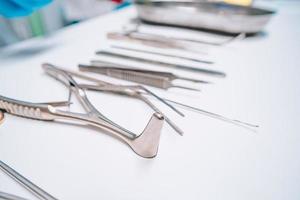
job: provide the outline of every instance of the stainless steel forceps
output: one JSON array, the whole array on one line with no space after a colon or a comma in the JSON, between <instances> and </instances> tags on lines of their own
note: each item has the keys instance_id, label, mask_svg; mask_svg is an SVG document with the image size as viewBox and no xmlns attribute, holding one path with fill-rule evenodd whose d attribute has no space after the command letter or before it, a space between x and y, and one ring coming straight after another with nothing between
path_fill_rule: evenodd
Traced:
<instances>
[{"instance_id":1,"label":"stainless steel forceps","mask_svg":"<svg viewBox=\"0 0 300 200\"><path fill-rule=\"evenodd\" d=\"M201 91L198 89L173 84L172 81L176 79L180 79L197 83L208 83L208 82L196 79L193 79L185 77L178 76L172 73L160 71L156 71L140 69L131 67L132 68L125 67L121 67L117 65L113 65L99 62L97 65L86 65L80 64L79 67L80 71L92 72L101 74L120 79L134 82L151 86L158 88L164 89L166 90L170 88L178 88L196 91Z\"/></svg>"},{"instance_id":2,"label":"stainless steel forceps","mask_svg":"<svg viewBox=\"0 0 300 200\"><path fill-rule=\"evenodd\" d=\"M185 65L172 63L161 60L155 60L151 58L143 57L141 57L137 55L130 54L123 52L116 52L108 50L100 50L96 52L97 55L113 57L114 58L128 59L139 62L144 63L146 63L162 67L166 67L176 69L188 71L196 73L199 73L208 75L221 77L225 77L226 75L224 72L208 69L198 67L188 66ZM95 60L91 62L94 64L100 61L96 60Z\"/></svg>"},{"instance_id":3,"label":"stainless steel forceps","mask_svg":"<svg viewBox=\"0 0 300 200\"><path fill-rule=\"evenodd\" d=\"M159 144L159 140L164 120L163 114L156 112L153 114L146 127L140 135L135 134L110 120L98 111L89 100L86 94L85 89L79 86L79 85L72 77L69 73L54 66L45 64L43 67L46 73L50 75L68 87L75 95L87 113L85 114L66 111L57 108L57 105L49 103L47 104L40 104L32 103L11 99L6 97L0 96L0 110L18 116L34 119L49 121L62 120L81 123L85 124L105 130L112 134L119 139L130 146L134 152L143 157L148 158L156 157Z\"/></svg>"},{"instance_id":4,"label":"stainless steel forceps","mask_svg":"<svg viewBox=\"0 0 300 200\"><path fill-rule=\"evenodd\" d=\"M166 78L171 81L178 79L192 82L197 83L202 83L206 84L210 83L210 82L198 79L195 79L182 76L174 74L170 72L162 71L158 71L142 69L137 68L133 67L127 67L123 65L117 65L111 64L104 62L102 63L98 62L100 63L96 66L90 65L84 65L80 64L78 68L82 71L98 72L100 73L105 72L110 69L113 69L125 71L136 72L153 75L154 76L160 76Z\"/></svg>"}]
</instances>

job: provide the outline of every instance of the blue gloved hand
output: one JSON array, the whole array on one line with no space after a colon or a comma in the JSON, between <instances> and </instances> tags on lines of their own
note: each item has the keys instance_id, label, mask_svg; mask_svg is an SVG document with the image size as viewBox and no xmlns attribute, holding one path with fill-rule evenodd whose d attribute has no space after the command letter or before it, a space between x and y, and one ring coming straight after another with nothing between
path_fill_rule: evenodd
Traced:
<instances>
[{"instance_id":1,"label":"blue gloved hand","mask_svg":"<svg viewBox=\"0 0 300 200\"><path fill-rule=\"evenodd\" d=\"M34 11L38 9L51 2L53 0L0 0L0 15L2 15L9 18L16 17L25 16L30 14Z\"/></svg>"}]
</instances>

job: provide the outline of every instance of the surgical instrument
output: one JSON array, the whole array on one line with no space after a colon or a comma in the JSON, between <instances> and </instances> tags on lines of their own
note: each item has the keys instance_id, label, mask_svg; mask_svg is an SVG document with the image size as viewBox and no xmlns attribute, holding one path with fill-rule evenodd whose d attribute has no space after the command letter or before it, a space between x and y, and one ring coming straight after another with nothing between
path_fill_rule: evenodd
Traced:
<instances>
[{"instance_id":1,"label":"surgical instrument","mask_svg":"<svg viewBox=\"0 0 300 200\"><path fill-rule=\"evenodd\" d=\"M23 176L6 164L2 161L0 159L0 169L19 183L27 190L37 197L38 199L43 200L57 200L57 199L39 187ZM3 195L4 197L6 196L11 198L12 197L16 197L16 196L4 193ZM0 196L1 198L1 194L0 192Z\"/></svg>"},{"instance_id":2,"label":"surgical instrument","mask_svg":"<svg viewBox=\"0 0 300 200\"><path fill-rule=\"evenodd\" d=\"M207 52L201 51L199 45L197 45L187 44L186 42L178 41L172 39L160 37L161 38L155 37L151 37L146 34L144 35L139 33L139 34L135 33L127 34L125 33L111 32L107 34L107 38L111 40L126 41L133 42L149 46L158 48L171 49L175 49L187 51L200 54L207 54Z\"/></svg>"},{"instance_id":3,"label":"surgical instrument","mask_svg":"<svg viewBox=\"0 0 300 200\"><path fill-rule=\"evenodd\" d=\"M159 99L152 95L151 94L142 92L141 94L144 94L149 96L158 100L163 99L164 101L169 102L177 106L179 106L187 109L213 118L217 119L234 124L235 125L247 128L256 128L260 126L258 125L252 124L238 120L229 118L221 115L219 114L213 113L202 109L181 103L177 101L171 100L166 98L160 97L160 99ZM98 86L97 90L101 89ZM138 87L136 86L130 86L133 87Z\"/></svg>"},{"instance_id":4,"label":"surgical instrument","mask_svg":"<svg viewBox=\"0 0 300 200\"><path fill-rule=\"evenodd\" d=\"M74 72L63 70L69 73L70 75L81 78L87 80L97 83L99 87L102 86L104 87L105 86L109 85L111 90L115 92L118 91L123 94L128 93L127 95L132 96L132 92L136 93L140 93L139 90L140 90L146 91L147 94L149 94L157 99L170 108L175 112L181 116L184 117L184 114L166 101L165 101L157 95L151 91L140 85L129 86L125 85L115 85L98 79ZM85 89L89 89L86 84L85 86L84 84ZM83 84L78 84L81 86L83 86ZM94 88L96 87L92 86L90 87ZM71 98L69 93L69 99ZM106 88L105 91L108 91ZM117 91L116 89L117 87Z\"/></svg>"},{"instance_id":5,"label":"surgical instrument","mask_svg":"<svg viewBox=\"0 0 300 200\"><path fill-rule=\"evenodd\" d=\"M172 87L174 88L189 89L187 90L200 91L197 89L191 88L183 86L178 85L174 85L171 81L172 81L172 78L176 78L178 77L173 74L169 73L166 73L166 74L153 71L142 70L130 68L110 67L105 67L108 66L104 64L103 67L99 66L100 65L95 66L89 65L81 65L83 64L79 65L79 69L82 71L92 72L101 74L116 78L134 82L143 84L163 89L168 89ZM192 80L195 81L197 80Z\"/></svg>"},{"instance_id":6,"label":"surgical instrument","mask_svg":"<svg viewBox=\"0 0 300 200\"><path fill-rule=\"evenodd\" d=\"M184 104L174 101L167 99L163 99L165 100L172 103L179 105L198 112L207 116L221 120L237 125L241 126L245 126L254 128L258 128L259 126L260 125L253 124L246 122L241 121L239 120L233 119L223 116L219 114L214 113L198 108Z\"/></svg>"},{"instance_id":7,"label":"surgical instrument","mask_svg":"<svg viewBox=\"0 0 300 200\"><path fill-rule=\"evenodd\" d=\"M118 85L106 82L89 76L70 71L66 70L63 71L75 77L81 78L81 79L89 81L90 81L97 84L96 85L86 84L79 84L79 87L88 90L93 90L97 91L108 92L116 94L124 95L135 98L139 99L147 104L152 109L156 112L161 113L164 117L166 121L175 131L181 135L183 135L183 131L176 125L163 113L153 104L146 98L141 94L146 94L151 96L163 103L169 107L174 111L183 117L184 116L182 112L181 112L154 93L146 88L140 85L129 85L131 86L123 85ZM50 64L46 64L45 62L44 66L48 65L53 66ZM69 98L70 100L70 95Z\"/></svg>"},{"instance_id":8,"label":"surgical instrument","mask_svg":"<svg viewBox=\"0 0 300 200\"><path fill-rule=\"evenodd\" d=\"M118 52L114 52L106 50L101 50L97 52L96 53L96 54L101 55L113 57L118 58L129 59L134 60L139 62L150 63L148 64L158 65L162 67L166 67L173 68L177 69L182 70L200 73L209 75L214 76L224 77L227 75L223 72L222 72L214 70L205 69L203 68L193 67L177 64L167 62L163 61L155 60L149 58L141 57L135 55L131 55ZM91 62L96 63L97 63L97 60Z\"/></svg>"},{"instance_id":9,"label":"surgical instrument","mask_svg":"<svg viewBox=\"0 0 300 200\"><path fill-rule=\"evenodd\" d=\"M178 106L180 106L189 110L205 115L215 119L218 119L226 122L231 123L235 125L247 128L258 128L259 126L260 125L253 124L246 122L245 122L238 120L226 117L222 115L218 114L208 111L192 106L176 101L165 98L161 98L164 99L166 101Z\"/></svg>"},{"instance_id":10,"label":"surgical instrument","mask_svg":"<svg viewBox=\"0 0 300 200\"><path fill-rule=\"evenodd\" d=\"M169 125L178 133L183 136L183 131L177 126L165 115L155 106L146 98L142 95L140 94L145 93L153 97L161 102L170 108L175 112L184 118L184 114L173 106L154 93L150 90L140 85L133 85L129 86L125 85L117 85L113 84L85 75L70 71L58 68L53 65L48 63L44 63L43 66L44 68L48 68L48 67L52 68L54 67L58 70L60 70L65 73L72 77L72 76L76 77L96 83L98 85L84 84L78 84L78 87L82 88L84 90L91 90L102 91L120 94L136 98L141 100L151 107L155 112L160 114L164 116L164 118ZM46 72L48 72L47 69ZM130 134L133 135L133 133Z\"/></svg>"},{"instance_id":11,"label":"surgical instrument","mask_svg":"<svg viewBox=\"0 0 300 200\"><path fill-rule=\"evenodd\" d=\"M230 43L230 42L242 39L246 37L246 34L244 33L240 33L230 37L227 39L220 42L215 42L202 40L198 39L181 37L173 36L160 35L151 33L141 32L139 29L142 24L139 19L135 22L131 24L135 26L130 26L130 28L124 27L123 28L125 33L128 35L135 33L135 34L142 35L145 37L147 36L159 40L163 38L166 39L173 41L192 42L192 43L216 46L221 46ZM157 25L151 25L151 28L162 26L163 25L159 25L155 24Z\"/></svg>"},{"instance_id":12,"label":"surgical instrument","mask_svg":"<svg viewBox=\"0 0 300 200\"><path fill-rule=\"evenodd\" d=\"M155 29L160 28L166 29L164 28L172 29L175 31L179 32L182 30L186 32L187 31L195 34L204 33L205 35L209 35L213 37L220 37L220 33L209 32L205 31L189 29L187 29L179 27L172 27L167 25L161 24L155 24L143 23L145 22L141 20L137 18L132 20L131 20L129 24L123 26L122 28L124 33L127 33L127 35L131 33L137 33L146 34L150 36L152 35L155 36L160 37L161 35L145 32L144 32L140 29L143 25L149 29L154 30L155 33ZM233 41L244 39L247 35L243 32L240 33L235 35L226 35L226 39L222 39L224 40L218 42L208 41L203 39L191 37L179 36L173 36L167 35L169 36L163 35L163 36L171 39L176 40L187 42L192 42L207 45L217 46L221 46L229 43ZM223 33L221 37L225 36Z\"/></svg>"},{"instance_id":13,"label":"surgical instrument","mask_svg":"<svg viewBox=\"0 0 300 200\"><path fill-rule=\"evenodd\" d=\"M155 76L160 76L166 78L171 81L178 79L192 82L196 83L200 83L209 84L210 82L197 79L190 78L177 75L170 72L162 71L157 71L142 69L137 68L133 67L127 67L122 65L118 65L110 64L105 62L101 63L99 61L99 65L95 66L89 65L79 65L79 68L83 71L99 72L99 73L107 71L105 70L113 69L120 70L137 72L141 73L148 74Z\"/></svg>"},{"instance_id":14,"label":"surgical instrument","mask_svg":"<svg viewBox=\"0 0 300 200\"><path fill-rule=\"evenodd\" d=\"M106 117L95 108L86 95L85 89L80 87L70 74L52 65L44 64L43 68L45 72L56 79L61 82L73 92L87 113L85 114L66 111L57 108L57 107L50 104L38 104L20 101L1 96L0 97L0 109L8 113L18 116L47 121L64 120L66 121L82 123L105 130L114 135L114 136L130 146L135 153L146 158L151 158L157 156L160 135L164 120L164 116L160 113L156 112L153 114L146 127L140 135L137 135L115 123Z\"/></svg>"},{"instance_id":15,"label":"surgical instrument","mask_svg":"<svg viewBox=\"0 0 300 200\"><path fill-rule=\"evenodd\" d=\"M151 50L147 50L139 48L134 48L122 46L115 45L111 45L112 48L125 50L134 52L138 52L150 54L155 55L163 56L171 58L176 58L184 60L196 62L201 63L208 64L212 64L215 62L211 61L202 59L194 58L186 56L180 55L169 54L160 52L153 51Z\"/></svg>"},{"instance_id":16,"label":"surgical instrument","mask_svg":"<svg viewBox=\"0 0 300 200\"><path fill-rule=\"evenodd\" d=\"M254 130L250 128L257 128L260 126L238 120L229 118L221 115L219 114L213 113L199 108L188 105L185 104L177 101L172 100L165 98L161 97L158 100L162 99L167 102L169 102L177 106L179 106L192 111L208 116L212 118L224 121L239 126L249 129ZM148 93L146 93L142 92L141 94L147 95L153 98L157 99L155 96ZM101 87L97 87L94 89L98 90L103 90L103 88L101 89ZM129 86L132 87L138 87L136 86ZM80 74L79 74L80 76L85 76ZM166 122L168 118L166 117ZM88 78L87 75L86 78ZM91 89L93 88L88 88ZM83 78L85 77L81 77Z\"/></svg>"}]
</instances>

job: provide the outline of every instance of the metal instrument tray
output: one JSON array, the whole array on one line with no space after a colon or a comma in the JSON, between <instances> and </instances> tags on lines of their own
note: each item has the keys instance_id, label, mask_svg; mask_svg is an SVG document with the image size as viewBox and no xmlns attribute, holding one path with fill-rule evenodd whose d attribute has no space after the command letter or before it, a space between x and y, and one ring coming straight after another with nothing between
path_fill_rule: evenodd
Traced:
<instances>
[{"instance_id":1,"label":"metal instrument tray","mask_svg":"<svg viewBox=\"0 0 300 200\"><path fill-rule=\"evenodd\" d=\"M229 33L233 34L240 33L256 33L262 30L276 11L267 10L259 8L234 5L217 2L185 2L163 1L137 1L135 2L137 9L139 18L146 22L175 26L179 26L188 28L205 29Z\"/></svg>"}]
</instances>

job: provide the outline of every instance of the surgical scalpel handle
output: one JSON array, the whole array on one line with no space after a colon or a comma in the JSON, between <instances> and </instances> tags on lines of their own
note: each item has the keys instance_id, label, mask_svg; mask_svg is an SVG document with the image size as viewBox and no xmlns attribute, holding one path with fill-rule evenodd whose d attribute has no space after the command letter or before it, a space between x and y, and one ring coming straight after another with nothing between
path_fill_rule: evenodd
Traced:
<instances>
[{"instance_id":1,"label":"surgical scalpel handle","mask_svg":"<svg viewBox=\"0 0 300 200\"><path fill-rule=\"evenodd\" d=\"M35 195L38 199L43 200L56 200L58 199L54 197L39 187L23 176L6 164L0 160L0 169L6 173L18 182L30 192Z\"/></svg>"}]
</instances>

